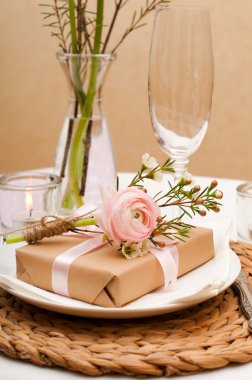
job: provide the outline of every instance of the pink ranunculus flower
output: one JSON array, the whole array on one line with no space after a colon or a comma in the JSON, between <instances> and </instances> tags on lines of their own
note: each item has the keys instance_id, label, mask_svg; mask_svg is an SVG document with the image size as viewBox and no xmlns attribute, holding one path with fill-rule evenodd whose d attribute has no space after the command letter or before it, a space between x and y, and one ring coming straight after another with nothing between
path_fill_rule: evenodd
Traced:
<instances>
[{"instance_id":1,"label":"pink ranunculus flower","mask_svg":"<svg viewBox=\"0 0 252 380\"><path fill-rule=\"evenodd\" d=\"M103 202L101 208L94 213L97 223L107 236L111 240L118 246L123 242L142 242L148 238L157 225L157 218L160 214L160 209L158 206L150 196L141 190L135 187L128 187L117 192L114 190L102 190L101 194Z\"/></svg>"}]
</instances>

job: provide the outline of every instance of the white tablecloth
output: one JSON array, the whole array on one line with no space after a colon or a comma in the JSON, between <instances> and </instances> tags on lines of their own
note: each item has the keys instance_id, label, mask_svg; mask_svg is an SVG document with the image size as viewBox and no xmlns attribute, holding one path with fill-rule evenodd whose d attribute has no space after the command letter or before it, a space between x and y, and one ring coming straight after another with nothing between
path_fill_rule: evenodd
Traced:
<instances>
[{"instance_id":1,"label":"white tablecloth","mask_svg":"<svg viewBox=\"0 0 252 380\"><path fill-rule=\"evenodd\" d=\"M19 379L30 380L63 380L86 379L91 379L87 377L80 374L68 372L64 370L40 367L21 361L11 359L1 354L0 357L0 380L15 380ZM231 218L234 222L231 239L236 239L236 210L235 203L236 196L235 189L242 181L223 179L218 179L219 185L218 187L224 192L224 197L222 201L223 205L221 213L217 215L214 213L207 215L208 220L213 220L217 218ZM205 380L209 379L214 380L218 380L236 378L240 380L252 380L252 363L237 365L230 365L224 368L210 371L204 371L203 373L186 377L186 380ZM122 187L126 186L132 176L128 173L124 173L120 175L121 188ZM211 179L204 177L195 177L195 181L203 187L210 183ZM124 379L128 377L115 375L115 376L109 375L101 378L105 380L112 379ZM9 249L5 247L1 249ZM158 378L162 380L166 378Z\"/></svg>"}]
</instances>

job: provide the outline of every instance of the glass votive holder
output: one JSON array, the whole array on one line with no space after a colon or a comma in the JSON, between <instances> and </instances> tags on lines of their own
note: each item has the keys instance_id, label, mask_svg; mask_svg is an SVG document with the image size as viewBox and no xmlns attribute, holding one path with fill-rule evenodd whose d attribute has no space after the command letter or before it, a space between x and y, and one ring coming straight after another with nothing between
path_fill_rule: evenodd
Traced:
<instances>
[{"instance_id":1,"label":"glass votive holder","mask_svg":"<svg viewBox=\"0 0 252 380\"><path fill-rule=\"evenodd\" d=\"M32 223L40 221L42 217L51 214L57 214L59 209L60 194L61 186L61 178L53 174L23 171L25 172L16 172L10 173L0 176L0 214L1 228L2 232L8 232L8 231L24 227Z\"/></svg>"},{"instance_id":2,"label":"glass votive holder","mask_svg":"<svg viewBox=\"0 0 252 380\"><path fill-rule=\"evenodd\" d=\"M240 185L236 188L237 194L237 228L238 236L243 239L250 241L252 241L252 182L248 182Z\"/></svg>"}]
</instances>

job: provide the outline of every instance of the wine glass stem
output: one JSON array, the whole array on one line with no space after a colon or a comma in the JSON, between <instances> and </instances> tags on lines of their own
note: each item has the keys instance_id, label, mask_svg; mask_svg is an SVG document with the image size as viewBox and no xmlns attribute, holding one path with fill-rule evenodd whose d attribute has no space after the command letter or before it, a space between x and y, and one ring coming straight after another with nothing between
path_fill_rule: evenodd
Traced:
<instances>
[{"instance_id":1,"label":"wine glass stem","mask_svg":"<svg viewBox=\"0 0 252 380\"><path fill-rule=\"evenodd\" d=\"M187 157L180 158L176 157L172 157L172 158L174 161L173 167L175 172L174 171L173 180L173 186L175 186L185 174L187 171L188 163L189 161ZM182 213L182 210L177 206L173 206L172 209L172 219L180 217Z\"/></svg>"}]
</instances>

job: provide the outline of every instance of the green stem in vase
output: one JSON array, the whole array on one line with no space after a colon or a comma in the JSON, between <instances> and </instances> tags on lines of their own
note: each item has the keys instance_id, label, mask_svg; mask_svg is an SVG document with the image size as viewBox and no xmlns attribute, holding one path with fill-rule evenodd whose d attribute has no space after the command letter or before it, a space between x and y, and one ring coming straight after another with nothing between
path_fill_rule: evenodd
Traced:
<instances>
[{"instance_id":1,"label":"green stem in vase","mask_svg":"<svg viewBox=\"0 0 252 380\"><path fill-rule=\"evenodd\" d=\"M68 0L69 11L70 21L71 42L72 46L72 52L73 54L77 54L78 53L77 36L76 32L75 15L75 5L74 0Z\"/></svg>"},{"instance_id":2,"label":"green stem in vase","mask_svg":"<svg viewBox=\"0 0 252 380\"><path fill-rule=\"evenodd\" d=\"M72 63L72 73L73 83L75 94L81 106L83 105L85 97L82 88L80 73L81 67L81 63L77 56L73 56L71 59ZM70 25L71 41L71 46L72 54L78 55L77 54L79 53L78 49L78 45L77 34L76 26L75 7L74 0L68 0L69 8Z\"/></svg>"},{"instance_id":3,"label":"green stem in vase","mask_svg":"<svg viewBox=\"0 0 252 380\"><path fill-rule=\"evenodd\" d=\"M62 201L62 207L67 209L71 208L75 205L79 208L83 203L82 197L80 194L80 183L82 174L82 170L84 151L84 145L83 141L85 140L89 121L92 114L92 110L93 102L95 98L96 90L97 76L99 68L99 59L94 56L100 53L103 22L104 0L97 0L97 12L94 42L92 53L93 54L91 66L89 84L84 104L81 107L81 119L80 119L75 133L73 139L73 141L70 153L69 164L69 179L64 197ZM71 34L73 51L77 51L77 44L74 9L74 0L69 0L69 11L71 5L70 19L71 17ZM78 70L78 75L80 80L80 70Z\"/></svg>"}]
</instances>

